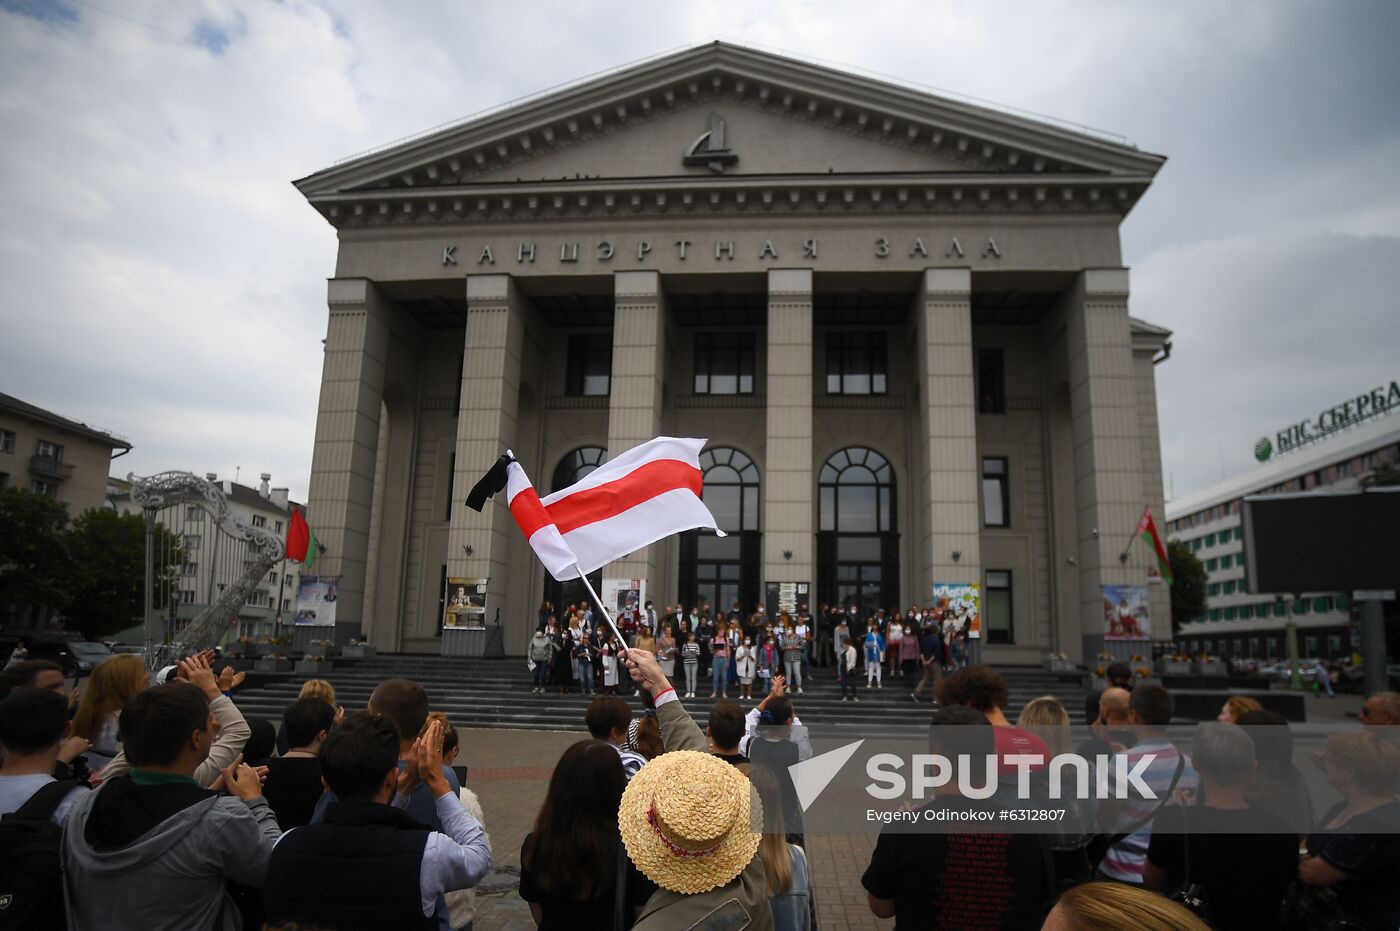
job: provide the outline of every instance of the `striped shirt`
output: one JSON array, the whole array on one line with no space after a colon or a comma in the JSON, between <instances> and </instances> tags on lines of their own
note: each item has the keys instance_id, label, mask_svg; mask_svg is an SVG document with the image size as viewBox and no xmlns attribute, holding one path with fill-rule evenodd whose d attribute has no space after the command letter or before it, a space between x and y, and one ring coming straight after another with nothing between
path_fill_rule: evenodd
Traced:
<instances>
[{"instance_id":1,"label":"striped shirt","mask_svg":"<svg viewBox=\"0 0 1400 931\"><path fill-rule=\"evenodd\" d=\"M680 650L682 657L683 663L687 665L698 665L700 654L700 647L698 643L687 643L682 646Z\"/></svg>"},{"instance_id":2,"label":"striped shirt","mask_svg":"<svg viewBox=\"0 0 1400 931\"><path fill-rule=\"evenodd\" d=\"M1151 833L1150 817L1162 806L1170 804L1171 785L1180 755L1176 748L1163 737L1150 737L1126 752L1128 771L1132 771L1146 754L1155 754L1155 758L1139 777L1157 798L1135 798L1131 793L1108 833L1117 834L1145 819L1147 823L1110 848L1100 866L1101 872L1111 879L1141 885ZM1196 790L1198 778L1189 760L1184 760L1175 788ZM1108 784L1113 795L1117 794L1117 767L1111 761Z\"/></svg>"},{"instance_id":3,"label":"striped shirt","mask_svg":"<svg viewBox=\"0 0 1400 931\"><path fill-rule=\"evenodd\" d=\"M619 755L626 778L630 781L647 761L645 757L635 751L614 745Z\"/></svg>"}]
</instances>

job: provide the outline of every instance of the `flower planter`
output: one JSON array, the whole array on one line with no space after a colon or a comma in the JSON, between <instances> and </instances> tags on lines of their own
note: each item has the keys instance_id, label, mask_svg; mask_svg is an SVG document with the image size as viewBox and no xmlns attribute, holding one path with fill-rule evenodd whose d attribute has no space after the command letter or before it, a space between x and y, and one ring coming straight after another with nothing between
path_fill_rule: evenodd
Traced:
<instances>
[{"instance_id":1,"label":"flower planter","mask_svg":"<svg viewBox=\"0 0 1400 931\"><path fill-rule=\"evenodd\" d=\"M1223 677L1227 675L1227 669L1224 663L1220 661L1215 661L1207 662L1197 661L1194 665L1194 670L1197 675L1210 676L1219 676Z\"/></svg>"},{"instance_id":2,"label":"flower planter","mask_svg":"<svg viewBox=\"0 0 1400 931\"><path fill-rule=\"evenodd\" d=\"M295 664L294 671L299 674L316 675L329 674L332 669L332 663L327 660L302 659Z\"/></svg>"},{"instance_id":3,"label":"flower planter","mask_svg":"<svg viewBox=\"0 0 1400 931\"><path fill-rule=\"evenodd\" d=\"M292 664L290 660L286 659L277 659L270 657L261 657L254 662L253 671L261 673L284 673L291 672L292 668Z\"/></svg>"},{"instance_id":4,"label":"flower planter","mask_svg":"<svg viewBox=\"0 0 1400 931\"><path fill-rule=\"evenodd\" d=\"M377 655L377 651L376 647L366 644L361 645L347 646L342 649L342 656L347 659L352 659L373 658Z\"/></svg>"},{"instance_id":5,"label":"flower planter","mask_svg":"<svg viewBox=\"0 0 1400 931\"><path fill-rule=\"evenodd\" d=\"M1172 660L1159 660L1158 665L1159 674L1165 676L1184 676L1192 674L1192 665L1190 661Z\"/></svg>"}]
</instances>

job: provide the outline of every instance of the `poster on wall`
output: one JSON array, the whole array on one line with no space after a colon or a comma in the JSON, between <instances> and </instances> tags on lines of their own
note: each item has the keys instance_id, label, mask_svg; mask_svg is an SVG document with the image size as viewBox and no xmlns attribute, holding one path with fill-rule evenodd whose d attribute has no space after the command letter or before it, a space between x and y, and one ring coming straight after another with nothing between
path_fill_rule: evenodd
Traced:
<instances>
[{"instance_id":1,"label":"poster on wall","mask_svg":"<svg viewBox=\"0 0 1400 931\"><path fill-rule=\"evenodd\" d=\"M335 622L339 577L302 575L299 584L294 625L299 626L328 627L334 626Z\"/></svg>"},{"instance_id":2,"label":"poster on wall","mask_svg":"<svg viewBox=\"0 0 1400 931\"><path fill-rule=\"evenodd\" d=\"M933 588L934 601L933 609L941 613L946 624L949 620L958 625L967 622L967 636L971 639L981 638L980 597L980 584L946 583L934 583Z\"/></svg>"},{"instance_id":3,"label":"poster on wall","mask_svg":"<svg viewBox=\"0 0 1400 931\"><path fill-rule=\"evenodd\" d=\"M601 597L618 627L625 631L635 625L645 603L645 579L613 579L605 577L602 581Z\"/></svg>"},{"instance_id":4,"label":"poster on wall","mask_svg":"<svg viewBox=\"0 0 1400 931\"><path fill-rule=\"evenodd\" d=\"M481 629L485 627L486 594L488 578L462 578L448 577L444 601L443 628L464 628Z\"/></svg>"},{"instance_id":5,"label":"poster on wall","mask_svg":"<svg viewBox=\"0 0 1400 931\"><path fill-rule=\"evenodd\" d=\"M766 582L765 587L765 609L768 617L775 618L784 613L796 617L800 606L806 604L810 609L809 598L810 582Z\"/></svg>"},{"instance_id":6,"label":"poster on wall","mask_svg":"<svg viewBox=\"0 0 1400 931\"><path fill-rule=\"evenodd\" d=\"M1151 635L1150 612L1146 585L1103 585L1103 604L1105 629L1104 640L1149 640Z\"/></svg>"}]
</instances>

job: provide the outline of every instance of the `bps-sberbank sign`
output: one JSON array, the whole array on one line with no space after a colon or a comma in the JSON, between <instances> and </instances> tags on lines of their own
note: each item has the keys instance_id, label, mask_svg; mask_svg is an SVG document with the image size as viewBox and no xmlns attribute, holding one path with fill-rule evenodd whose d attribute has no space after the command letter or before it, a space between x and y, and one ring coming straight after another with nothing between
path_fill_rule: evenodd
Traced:
<instances>
[{"instance_id":1,"label":"bps-sberbank sign","mask_svg":"<svg viewBox=\"0 0 1400 931\"><path fill-rule=\"evenodd\" d=\"M1285 453L1326 438L1333 433L1395 410L1400 410L1400 382L1391 381L1388 386L1378 386L1368 392L1322 410L1314 417L1300 421L1277 432L1274 438L1263 437L1256 444L1254 450L1256 458L1261 462L1267 461L1276 453Z\"/></svg>"}]
</instances>

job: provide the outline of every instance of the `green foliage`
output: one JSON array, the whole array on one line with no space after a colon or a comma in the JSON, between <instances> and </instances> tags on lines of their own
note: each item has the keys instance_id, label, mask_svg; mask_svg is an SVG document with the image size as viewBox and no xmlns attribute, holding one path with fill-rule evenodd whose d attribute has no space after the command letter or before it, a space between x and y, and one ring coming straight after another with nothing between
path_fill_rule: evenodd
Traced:
<instances>
[{"instance_id":1,"label":"green foliage","mask_svg":"<svg viewBox=\"0 0 1400 931\"><path fill-rule=\"evenodd\" d=\"M1387 463L1379 466L1374 470L1361 478L1360 485L1364 488L1400 485L1400 463Z\"/></svg>"},{"instance_id":2,"label":"green foliage","mask_svg":"<svg viewBox=\"0 0 1400 931\"><path fill-rule=\"evenodd\" d=\"M1167 547L1169 560L1174 581L1170 588L1172 631L1175 637L1183 624L1202 617L1206 610L1207 574L1203 563L1186 544L1179 541L1169 541Z\"/></svg>"},{"instance_id":3,"label":"green foliage","mask_svg":"<svg viewBox=\"0 0 1400 931\"><path fill-rule=\"evenodd\" d=\"M140 514L120 514L105 510L90 510L77 517L64 535L72 560L71 600L67 612L67 627L81 630L89 639L101 639L141 622L145 606L143 594L145 567L145 520ZM160 584L165 577L179 572L184 560L182 542L159 524L156 528L156 553L162 553L170 546L171 558L166 566L157 566L158 576L155 587L155 608L161 611L168 586Z\"/></svg>"},{"instance_id":4,"label":"green foliage","mask_svg":"<svg viewBox=\"0 0 1400 931\"><path fill-rule=\"evenodd\" d=\"M66 507L53 499L14 488L0 489L0 604L12 612L26 607L61 609L70 601L69 582L71 559L61 533L68 521Z\"/></svg>"}]
</instances>

